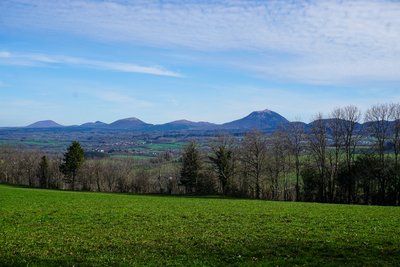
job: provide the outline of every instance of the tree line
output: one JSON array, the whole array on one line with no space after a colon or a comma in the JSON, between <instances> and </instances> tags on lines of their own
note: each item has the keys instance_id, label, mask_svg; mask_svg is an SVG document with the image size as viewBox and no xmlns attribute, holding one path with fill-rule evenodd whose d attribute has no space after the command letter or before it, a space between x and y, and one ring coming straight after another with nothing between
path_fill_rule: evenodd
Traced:
<instances>
[{"instance_id":1,"label":"tree line","mask_svg":"<svg viewBox=\"0 0 400 267\"><path fill-rule=\"evenodd\" d=\"M270 135L254 130L241 137L221 136L201 148L196 142L190 142L183 148L181 157L175 158L167 152L161 154L156 158L146 161L122 159L84 159L84 152L78 142L73 142L63 157L48 157L34 151L25 151L10 147L2 147L0 151L0 182L19 184L35 187L114 192L177 194L219 194L229 196L276 200L299 201L309 201L335 203L396 205L400 203L400 168L399 164L400 142L400 104L379 104L369 108L364 114L355 106L348 106L335 109L326 117L319 113L310 125L295 122L285 125Z\"/></svg>"}]
</instances>

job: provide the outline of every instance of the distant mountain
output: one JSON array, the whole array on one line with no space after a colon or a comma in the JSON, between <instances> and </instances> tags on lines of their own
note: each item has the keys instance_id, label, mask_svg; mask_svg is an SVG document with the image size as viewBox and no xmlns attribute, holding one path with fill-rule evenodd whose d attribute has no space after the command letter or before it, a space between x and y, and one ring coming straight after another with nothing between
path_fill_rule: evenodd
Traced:
<instances>
[{"instance_id":1,"label":"distant mountain","mask_svg":"<svg viewBox=\"0 0 400 267\"><path fill-rule=\"evenodd\" d=\"M62 128L66 130L78 128L99 129L128 129L148 131L175 131L196 130L201 131L226 130L230 132L244 132L255 129L267 132L272 132L276 130L281 126L298 127L302 128L308 133L317 123L321 122L328 131L328 133L332 133L332 123L334 123L334 119L323 119L320 121L316 120L307 124L299 121L289 122L286 118L275 112L267 109L262 111L256 111L241 119L222 124L215 124L207 122L195 122L187 120L177 120L163 124L155 125L144 122L139 119L134 117L118 120L110 124L99 121L85 123L79 126L63 126L51 120L47 120L39 121L22 128ZM363 123L357 123L355 129L356 132L363 132L367 133L368 129L373 127L379 122L365 122ZM393 129L395 122L393 121L386 121L387 126L389 129ZM0 129L13 128L11 127L4 127Z\"/></svg>"},{"instance_id":2,"label":"distant mountain","mask_svg":"<svg viewBox=\"0 0 400 267\"><path fill-rule=\"evenodd\" d=\"M129 118L118 120L108 125L109 128L120 129L142 129L153 125L151 124L149 124L142 121L134 117L130 117L132 118Z\"/></svg>"},{"instance_id":3,"label":"distant mountain","mask_svg":"<svg viewBox=\"0 0 400 267\"><path fill-rule=\"evenodd\" d=\"M64 127L64 126L57 123L51 120L42 120L44 121L39 121L34 123L27 126L25 127L28 128L55 128Z\"/></svg>"},{"instance_id":4,"label":"distant mountain","mask_svg":"<svg viewBox=\"0 0 400 267\"><path fill-rule=\"evenodd\" d=\"M196 122L185 120L178 120L176 121L175 121L159 125L155 125L152 129L158 130L169 131L188 130L192 129L201 130L213 129L217 127L218 125L212 123L206 122Z\"/></svg>"},{"instance_id":5,"label":"distant mountain","mask_svg":"<svg viewBox=\"0 0 400 267\"><path fill-rule=\"evenodd\" d=\"M97 122L91 122L85 123L81 125L80 126L80 127L91 128L103 128L108 126L109 125L105 123L100 121L95 121Z\"/></svg>"},{"instance_id":6,"label":"distant mountain","mask_svg":"<svg viewBox=\"0 0 400 267\"><path fill-rule=\"evenodd\" d=\"M308 124L300 121L294 121L289 123L295 127L302 128L306 128Z\"/></svg>"},{"instance_id":7,"label":"distant mountain","mask_svg":"<svg viewBox=\"0 0 400 267\"><path fill-rule=\"evenodd\" d=\"M333 125L334 125L339 122L342 124L344 124L348 122L348 121L340 119L338 120L340 121L335 121L338 119L322 119L318 120L315 120L308 124L307 125L306 129L310 130L314 127L319 127L317 126L321 124L320 123L327 129L329 133L331 133L333 129L332 130ZM360 124L361 123L356 123L355 127L355 131L357 132L363 130L367 125L368 127L368 123Z\"/></svg>"},{"instance_id":8,"label":"distant mountain","mask_svg":"<svg viewBox=\"0 0 400 267\"><path fill-rule=\"evenodd\" d=\"M254 129L272 131L276 129L281 125L289 123L289 121L278 113L268 110L261 111L256 111L241 119L226 123L221 125L203 121L197 122L186 120L177 120L163 124L155 125L147 123L139 119L134 117L117 120L109 124L99 121L85 123L79 126L75 126L73 127L103 129L130 129L152 131L169 131L192 130L239 130L243 131ZM27 128L48 128L65 127L53 121L47 120L45 121L40 121L27 126Z\"/></svg>"},{"instance_id":9,"label":"distant mountain","mask_svg":"<svg viewBox=\"0 0 400 267\"><path fill-rule=\"evenodd\" d=\"M294 122L289 122L287 129L290 131L290 129L301 129L306 132L309 131L310 126L311 125L300 121L292 121Z\"/></svg>"},{"instance_id":10,"label":"distant mountain","mask_svg":"<svg viewBox=\"0 0 400 267\"><path fill-rule=\"evenodd\" d=\"M278 113L266 109L262 111L256 111L241 119L237 120L221 125L222 130L223 129L257 129L261 130L268 129L276 129L280 125L288 123L289 121Z\"/></svg>"}]
</instances>

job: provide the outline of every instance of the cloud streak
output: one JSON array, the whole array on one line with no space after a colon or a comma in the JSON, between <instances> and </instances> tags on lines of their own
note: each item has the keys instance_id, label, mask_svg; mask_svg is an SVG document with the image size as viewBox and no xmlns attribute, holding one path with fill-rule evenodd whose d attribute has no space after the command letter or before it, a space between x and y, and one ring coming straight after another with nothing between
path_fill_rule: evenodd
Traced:
<instances>
[{"instance_id":1,"label":"cloud streak","mask_svg":"<svg viewBox=\"0 0 400 267\"><path fill-rule=\"evenodd\" d=\"M114 90L109 90L105 91L100 91L93 93L94 96L103 101L105 101L117 104L131 106L137 108L150 108L154 106L154 104L147 101L142 100L134 98L125 94L119 93Z\"/></svg>"},{"instance_id":2,"label":"cloud streak","mask_svg":"<svg viewBox=\"0 0 400 267\"><path fill-rule=\"evenodd\" d=\"M175 77L182 77L181 74L159 67L150 67L137 65L129 63L117 62L113 62L94 60L77 57L73 57L60 55L52 55L32 53L12 53L8 51L0 51L0 63L5 64L25 66L35 66L58 65L70 65L95 69L99 69L113 71L117 72L134 73L147 74L151 75Z\"/></svg>"}]
</instances>

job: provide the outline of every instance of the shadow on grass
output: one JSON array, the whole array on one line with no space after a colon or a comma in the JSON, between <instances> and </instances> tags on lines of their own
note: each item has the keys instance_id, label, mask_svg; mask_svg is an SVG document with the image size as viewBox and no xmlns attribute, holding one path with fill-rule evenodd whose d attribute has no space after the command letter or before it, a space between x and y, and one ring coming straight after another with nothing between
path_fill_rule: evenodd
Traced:
<instances>
[{"instance_id":1,"label":"shadow on grass","mask_svg":"<svg viewBox=\"0 0 400 267\"><path fill-rule=\"evenodd\" d=\"M349 244L345 246L310 241L306 242L299 242L287 240L275 240L271 241L261 240L247 241L242 244L235 243L230 246L219 243L212 244L199 242L202 240L191 240L184 246L175 247L168 243L162 243L156 242L144 244L131 244L127 247L109 247L96 253L103 256L96 261L93 254L87 255L88 261L81 253L78 259L68 255L68 251L63 255L52 255L53 259L48 259L27 255L0 257L0 266L247 266L251 265L266 266L397 266L400 261L400 248L391 248L363 247L358 244Z\"/></svg>"}]
</instances>

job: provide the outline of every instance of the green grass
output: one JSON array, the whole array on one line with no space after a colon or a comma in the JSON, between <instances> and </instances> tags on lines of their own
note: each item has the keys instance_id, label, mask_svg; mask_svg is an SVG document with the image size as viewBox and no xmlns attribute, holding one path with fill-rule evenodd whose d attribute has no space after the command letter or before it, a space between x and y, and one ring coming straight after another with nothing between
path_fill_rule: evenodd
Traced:
<instances>
[{"instance_id":1,"label":"green grass","mask_svg":"<svg viewBox=\"0 0 400 267\"><path fill-rule=\"evenodd\" d=\"M0 265L39 266L108 266L112 265L123 266L205 266L249 265L278 266L306 265L311 266L392 266L400 264L400 209L393 207L330 205L213 198L168 197L58 191L22 188L0 185Z\"/></svg>"},{"instance_id":2,"label":"green grass","mask_svg":"<svg viewBox=\"0 0 400 267\"><path fill-rule=\"evenodd\" d=\"M147 145L148 148L154 150L159 150L163 151L169 149L182 149L185 144L186 143L179 142L175 142L177 143L163 143L151 144Z\"/></svg>"},{"instance_id":3,"label":"green grass","mask_svg":"<svg viewBox=\"0 0 400 267\"><path fill-rule=\"evenodd\" d=\"M133 159L142 160L154 158L155 157L150 156L140 155L112 155L111 158L122 159Z\"/></svg>"}]
</instances>

